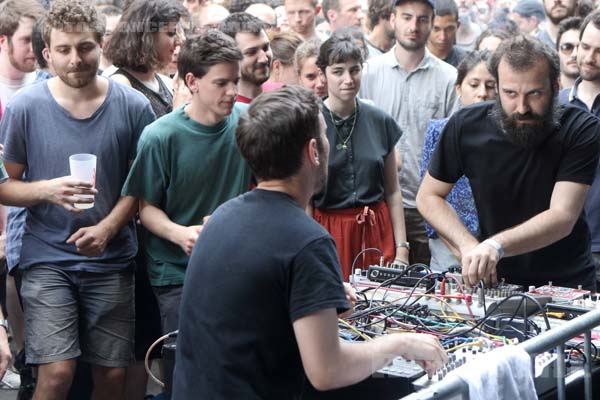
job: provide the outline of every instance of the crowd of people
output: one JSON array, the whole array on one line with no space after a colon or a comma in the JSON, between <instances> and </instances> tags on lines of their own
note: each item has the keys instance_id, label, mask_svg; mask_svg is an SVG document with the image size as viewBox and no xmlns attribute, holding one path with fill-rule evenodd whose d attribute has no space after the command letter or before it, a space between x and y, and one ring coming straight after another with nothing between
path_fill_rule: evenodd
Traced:
<instances>
[{"instance_id":1,"label":"crowd of people","mask_svg":"<svg viewBox=\"0 0 600 400\"><path fill-rule=\"evenodd\" d=\"M122 0L0 0L0 141L7 182L0 183L1 224L0 255L5 264L0 322L0 374L4 385L19 388L19 399L145 399L148 379L143 361L150 344L163 335L178 339L172 398L296 398L312 387L323 391L357 383L398 355L418 362L431 374L448 358L436 338L423 334L393 334L356 346L338 340L337 317L353 306L352 276L374 264L400 268L419 263L441 273L460 266L466 286L493 285L501 279L525 287L547 284L597 290L596 264L600 261L600 177L596 177L600 148L600 11L588 0ZM68 158L75 154L94 154L96 163L92 181L72 177ZM160 350L149 355L150 360L161 359Z\"/></svg>"}]
</instances>

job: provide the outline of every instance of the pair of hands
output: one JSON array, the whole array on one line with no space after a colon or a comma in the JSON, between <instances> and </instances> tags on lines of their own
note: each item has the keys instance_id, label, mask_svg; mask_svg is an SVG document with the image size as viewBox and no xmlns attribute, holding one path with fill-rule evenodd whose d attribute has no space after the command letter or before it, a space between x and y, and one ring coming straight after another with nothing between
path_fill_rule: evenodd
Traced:
<instances>
[{"instance_id":1,"label":"pair of hands","mask_svg":"<svg viewBox=\"0 0 600 400\"><path fill-rule=\"evenodd\" d=\"M487 287L495 286L497 282L497 271L496 267L500 258L498 251L494 247L484 242L469 246L460 249L461 258L462 274L464 282L467 287L477 286L480 280L483 280Z\"/></svg>"},{"instance_id":2,"label":"pair of hands","mask_svg":"<svg viewBox=\"0 0 600 400\"><path fill-rule=\"evenodd\" d=\"M199 225L185 226L180 226L175 234L174 242L179 245L188 257L191 256L192 251L195 244L199 236L210 216L205 216L203 219L203 224Z\"/></svg>"}]
</instances>

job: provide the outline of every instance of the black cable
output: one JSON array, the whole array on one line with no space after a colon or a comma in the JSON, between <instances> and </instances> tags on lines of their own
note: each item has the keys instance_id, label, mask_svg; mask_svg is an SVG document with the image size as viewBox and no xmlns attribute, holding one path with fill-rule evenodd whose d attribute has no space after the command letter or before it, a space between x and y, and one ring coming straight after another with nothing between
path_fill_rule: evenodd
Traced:
<instances>
[{"instance_id":1,"label":"black cable","mask_svg":"<svg viewBox=\"0 0 600 400\"><path fill-rule=\"evenodd\" d=\"M377 251L381 257L382 255L383 257L383 253L380 249L376 248L368 248L361 250L357 255L354 260L351 267L351 276L354 276L355 265L359 257L364 253L368 251Z\"/></svg>"}]
</instances>

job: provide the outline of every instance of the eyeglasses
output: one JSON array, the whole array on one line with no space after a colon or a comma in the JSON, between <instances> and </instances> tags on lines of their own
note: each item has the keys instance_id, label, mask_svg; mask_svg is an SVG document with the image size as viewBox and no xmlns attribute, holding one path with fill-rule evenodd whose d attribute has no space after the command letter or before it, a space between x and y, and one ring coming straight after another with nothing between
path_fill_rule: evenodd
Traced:
<instances>
[{"instance_id":1,"label":"eyeglasses","mask_svg":"<svg viewBox=\"0 0 600 400\"><path fill-rule=\"evenodd\" d=\"M576 47L577 49L578 45L577 44L569 43L564 43L559 46L559 50L563 53L567 55L571 54Z\"/></svg>"}]
</instances>

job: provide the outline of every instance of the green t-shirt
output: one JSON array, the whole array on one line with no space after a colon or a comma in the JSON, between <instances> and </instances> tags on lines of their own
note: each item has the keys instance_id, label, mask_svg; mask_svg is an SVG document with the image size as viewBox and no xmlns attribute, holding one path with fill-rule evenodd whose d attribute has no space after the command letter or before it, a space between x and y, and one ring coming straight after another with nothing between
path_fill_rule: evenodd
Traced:
<instances>
[{"instance_id":1,"label":"green t-shirt","mask_svg":"<svg viewBox=\"0 0 600 400\"><path fill-rule=\"evenodd\" d=\"M235 136L235 132L240 114L247 109L246 105L236 103L231 114L220 123L213 126L205 126L191 119L184 111L183 106L157 120L145 128L139 141L138 152L121 194L142 198L163 210L173 222L186 226L202 224L204 217L211 214L219 205L247 191L250 185L251 171L237 148ZM150 279L152 286L178 285L183 284L188 258L182 249L177 245L148 232L144 239Z\"/></svg>"}]
</instances>

